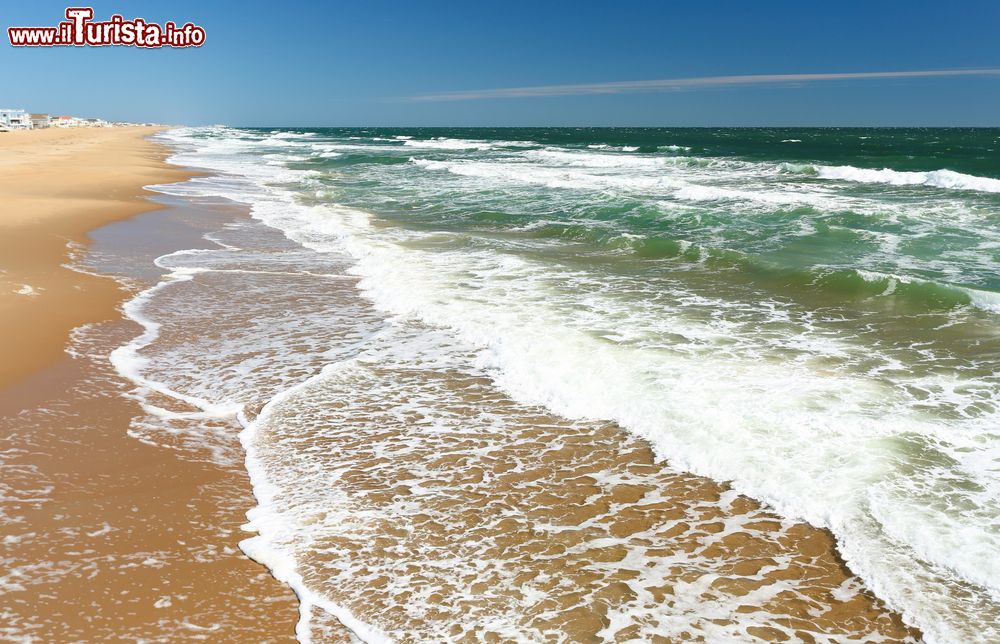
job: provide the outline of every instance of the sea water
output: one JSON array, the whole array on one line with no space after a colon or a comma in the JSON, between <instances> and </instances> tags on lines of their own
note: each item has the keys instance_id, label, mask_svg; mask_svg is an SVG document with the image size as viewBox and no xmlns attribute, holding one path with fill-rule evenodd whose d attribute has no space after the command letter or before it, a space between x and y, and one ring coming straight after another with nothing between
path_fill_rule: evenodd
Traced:
<instances>
[{"instance_id":1,"label":"sea water","mask_svg":"<svg viewBox=\"0 0 1000 644\"><path fill-rule=\"evenodd\" d=\"M322 621L334 616L363 638L431 641L490 636L511 641L784 637L893 639L881 625L833 625L834 604L871 592L934 642L1000 639L1000 186L1000 129L272 129L184 128L160 134L179 162L211 173L156 190L192 199L222 197L249 205L252 217L208 235L218 248L179 250L156 260L167 276L125 306L146 331L111 357L135 382L149 414L133 430L146 441L198 445L215 458L233 448L233 435L213 435L207 418L237 416L257 501L242 548L295 588L303 603L299 639L322 639ZM839 579L791 545L802 521L830 531L851 576ZM733 561L758 562L738 572Z\"/></svg>"}]
</instances>

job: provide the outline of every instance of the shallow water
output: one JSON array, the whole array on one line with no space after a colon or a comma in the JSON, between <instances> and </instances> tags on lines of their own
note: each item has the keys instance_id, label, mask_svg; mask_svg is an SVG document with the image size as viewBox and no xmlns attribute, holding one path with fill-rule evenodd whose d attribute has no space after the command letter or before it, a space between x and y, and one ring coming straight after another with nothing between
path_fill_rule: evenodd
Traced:
<instances>
[{"instance_id":1,"label":"shallow water","mask_svg":"<svg viewBox=\"0 0 1000 644\"><path fill-rule=\"evenodd\" d=\"M114 354L115 365L144 386L152 418L133 431L149 440L216 442L198 423L238 415L248 424L242 436L259 501L251 523L261 534L243 545L303 597L302 639L327 611L367 638L458 639L490 633L507 639L699 637L907 636L896 620L865 592L872 591L932 641L992 639L998 615L997 330L1000 197L991 130L634 130L292 131L196 129L166 133L178 162L224 173L161 189L188 198L225 197L251 205L253 218L210 235L220 248L161 256L168 278L128 306L147 333ZM797 521L830 529L853 576L841 567L828 536ZM231 456L220 437L216 458Z\"/></svg>"},{"instance_id":2,"label":"shallow water","mask_svg":"<svg viewBox=\"0 0 1000 644\"><path fill-rule=\"evenodd\" d=\"M199 432L228 438L211 451L203 440L173 441L159 415L151 415L160 430L151 441L145 412L131 395L134 384L114 371L107 354L139 333L139 325L117 318L76 328L67 342L64 360L0 392L0 566L0 640L21 642L174 641L286 641L295 627L295 595L243 555L237 548L251 492L236 434L240 429L235 417L200 423ZM74 251L73 268L116 278L138 290L156 283L164 273L152 264L154 258L179 246L216 247L200 235L246 216L244 210L217 202L193 208L180 200L166 200L168 208L107 226L92 233L93 245ZM348 641L344 630L331 632L325 641Z\"/></svg>"}]
</instances>

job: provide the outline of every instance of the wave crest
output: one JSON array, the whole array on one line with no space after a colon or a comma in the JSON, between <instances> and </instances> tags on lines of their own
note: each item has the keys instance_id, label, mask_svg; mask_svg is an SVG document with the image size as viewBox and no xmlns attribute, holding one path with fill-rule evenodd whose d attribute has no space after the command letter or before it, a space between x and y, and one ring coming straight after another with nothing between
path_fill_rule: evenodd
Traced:
<instances>
[{"instance_id":1,"label":"wave crest","mask_svg":"<svg viewBox=\"0 0 1000 644\"><path fill-rule=\"evenodd\" d=\"M835 166L785 163L780 166L782 171L790 173L812 175L821 179L845 181L861 183L877 183L898 186L925 186L953 190L963 190L993 193L1000 193L1000 179L965 174L946 169L922 172L918 171L902 171L885 168L880 169L860 168L852 166Z\"/></svg>"}]
</instances>

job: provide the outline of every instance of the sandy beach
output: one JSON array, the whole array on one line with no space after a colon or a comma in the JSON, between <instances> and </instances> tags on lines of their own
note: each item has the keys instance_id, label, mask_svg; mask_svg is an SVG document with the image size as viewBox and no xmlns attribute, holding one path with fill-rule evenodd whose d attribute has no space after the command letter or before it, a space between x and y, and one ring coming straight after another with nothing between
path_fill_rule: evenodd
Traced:
<instances>
[{"instance_id":1,"label":"sandy beach","mask_svg":"<svg viewBox=\"0 0 1000 644\"><path fill-rule=\"evenodd\" d=\"M82 128L11 132L0 135L0 198L4 204L0 221L0 350L6 358L0 365L0 387L58 362L70 328L111 318L122 293L113 280L84 276L65 267L72 244L83 244L87 230L158 207L144 198L143 185L180 181L191 174L164 163L165 149L145 140L156 128Z\"/></svg>"},{"instance_id":2,"label":"sandy beach","mask_svg":"<svg viewBox=\"0 0 1000 644\"><path fill-rule=\"evenodd\" d=\"M224 468L130 438L129 425L141 411L127 396L129 384L116 375L107 360L107 351L138 333L137 326L122 320L117 307L129 293L116 280L71 270L64 265L88 243L88 231L146 212L159 219L164 205L150 200L144 185L184 180L193 173L164 163L168 150L145 139L156 131L148 127L35 131L0 135L0 270L0 324L3 360L0 366L0 447L4 574L0 580L0 637L35 641L166 640L209 637L216 641L287 641L293 638L297 602L291 592L236 549L250 493L243 467ZM75 346L87 346L88 355L65 353L72 328L92 335ZM132 239L162 237L162 231L146 229ZM244 216L229 208L222 216Z\"/></svg>"}]
</instances>

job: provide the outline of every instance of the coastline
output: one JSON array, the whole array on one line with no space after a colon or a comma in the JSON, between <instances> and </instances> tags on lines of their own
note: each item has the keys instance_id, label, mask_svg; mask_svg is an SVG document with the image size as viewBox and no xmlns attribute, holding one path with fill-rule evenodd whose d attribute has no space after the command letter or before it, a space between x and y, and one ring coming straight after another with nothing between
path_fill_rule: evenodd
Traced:
<instances>
[{"instance_id":1,"label":"coastline","mask_svg":"<svg viewBox=\"0 0 1000 644\"><path fill-rule=\"evenodd\" d=\"M60 360L68 332L79 325L111 319L124 294L114 280L81 274L66 267L72 247L85 244L88 231L160 207L149 199L145 185L183 181L194 173L164 163L169 151L146 138L165 128L131 127L33 130L0 134L0 195L5 211L0 220L0 350L6 358L0 365L0 389Z\"/></svg>"},{"instance_id":2,"label":"coastline","mask_svg":"<svg viewBox=\"0 0 1000 644\"><path fill-rule=\"evenodd\" d=\"M0 199L5 205L0 238L0 319L5 357L0 372L0 462L5 472L0 493L6 500L0 514L6 526L0 562L8 572L0 581L0 636L55 641L130 638L159 640L184 636L281 641L293 640L297 601L291 591L236 549L251 491L243 465L226 466L186 453L137 440L130 429L143 410L129 395L132 386L108 364L108 351L138 334L137 325L123 318L119 306L142 281L74 270L103 230L132 230L116 247L128 253L153 237L158 244L191 244L191 231L170 218L246 217L246 211L229 203L185 211L184 205L157 199L145 186L186 180L197 173L165 162L171 151L147 138L163 128L117 128L111 129L49 130L0 135ZM149 261L164 250L148 249Z\"/></svg>"},{"instance_id":3,"label":"coastline","mask_svg":"<svg viewBox=\"0 0 1000 644\"><path fill-rule=\"evenodd\" d=\"M70 329L98 321L99 337L75 344L101 348L90 355L67 356L0 390L0 413L46 427L47 432L34 432L32 450L4 462L36 468L34 485L17 486L16 476L8 484L30 490L55 482L46 502L26 502L14 529L30 536L11 541L13 561L43 561L58 551L62 563L83 553L86 562L68 567L64 575L41 580L42 589L20 581L27 595L40 592L64 605L78 605L83 598L94 602L79 615L45 613L26 596L0 608L0 613L23 632L58 637L129 635L154 638L178 634L171 629L186 629L187 634L211 631L211 637L251 637L258 641L286 641L293 636L299 611L291 591L235 549L243 516L251 496L246 470L188 456L169 445L150 445L129 435L130 424L142 409L127 397L128 384L108 367L106 348L120 346L142 330L113 311L130 293L116 281L63 268L68 256L58 266L90 294L90 281L115 292L105 300L94 299L94 308L74 313L92 315ZM181 199L151 199L149 189L133 187L124 203L141 209L94 225L95 229L130 231L110 243L150 238L152 222L177 220L167 231L165 249L190 248L192 242L169 243L191 233L180 218L214 218L214 223L247 217L247 209L230 202L196 206ZM782 548L802 558L798 565L783 574L812 579L823 588L841 588L851 576L828 532L802 525ZM916 634L866 591L830 615L831 623L878 622L890 637ZM652 470L656 461L647 446L631 445L639 451L613 449L604 456L618 467ZM62 406L81 418L88 433L68 439L61 418L24 416L28 406L42 412ZM157 161L165 172L182 180L193 173L164 164L169 152L148 141L145 133L135 137L136 153ZM740 544L741 553L721 549L715 556L739 566L744 559L766 560L767 548L761 544ZM677 478L699 489L708 486L707 497L716 500L726 486L687 475ZM96 392L94 381L116 380L118 389ZM23 628L30 611L51 622ZM111 562L110 571L92 569L96 551L99 560ZM44 539L68 530L66 517L72 517L70 539ZM87 238L92 229L73 233L76 244ZM94 184L92 201L102 201L100 184ZM10 432L17 449L25 449L18 432ZM675 502L704 500L676 493ZM679 487L671 479L662 483L665 490ZM561 492L570 497L578 490L572 485ZM55 347L62 356L65 333ZM165 251L148 249L149 260ZM748 499L748 513L760 510ZM89 547L79 547L81 538L91 541ZM92 588L73 589L81 581ZM760 637L778 635L763 629ZM153 178L142 185L165 182ZM56 216L42 221L55 225Z\"/></svg>"}]
</instances>

